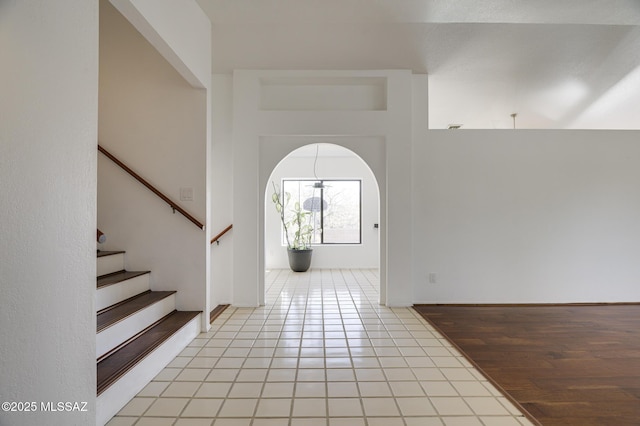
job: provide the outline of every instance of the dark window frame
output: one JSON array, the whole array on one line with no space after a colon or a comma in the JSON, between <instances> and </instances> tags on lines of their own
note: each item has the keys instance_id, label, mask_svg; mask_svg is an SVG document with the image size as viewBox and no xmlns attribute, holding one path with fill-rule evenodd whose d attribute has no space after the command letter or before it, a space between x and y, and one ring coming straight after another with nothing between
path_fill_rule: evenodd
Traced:
<instances>
[{"instance_id":1,"label":"dark window frame","mask_svg":"<svg viewBox=\"0 0 640 426\"><path fill-rule=\"evenodd\" d=\"M324 242L324 232L320 232L320 242L312 242L312 245L324 245L328 246L335 245L339 246L356 245L363 245L362 236L363 201L362 179L352 178L354 179L304 179L282 178L281 183L281 187L285 193L286 191L286 182L307 182L311 184L319 182L323 185L325 184L330 185L331 182L358 182L359 195L358 230L358 242ZM322 201L320 204L320 226L323 231L324 229L324 204ZM284 229L281 223L281 240L285 246ZM320 192L320 200L324 200L324 188L319 188ZM300 200L301 205L305 200Z\"/></svg>"}]
</instances>

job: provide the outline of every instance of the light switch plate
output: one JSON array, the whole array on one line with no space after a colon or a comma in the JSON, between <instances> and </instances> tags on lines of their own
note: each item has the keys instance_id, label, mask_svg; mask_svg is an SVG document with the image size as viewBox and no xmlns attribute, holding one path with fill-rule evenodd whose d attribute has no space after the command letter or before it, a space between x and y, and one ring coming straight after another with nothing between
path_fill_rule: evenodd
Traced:
<instances>
[{"instance_id":1,"label":"light switch plate","mask_svg":"<svg viewBox=\"0 0 640 426\"><path fill-rule=\"evenodd\" d=\"M193 188L189 187L183 187L185 188L180 188L180 200L183 201L193 201L194 197L194 192Z\"/></svg>"}]
</instances>

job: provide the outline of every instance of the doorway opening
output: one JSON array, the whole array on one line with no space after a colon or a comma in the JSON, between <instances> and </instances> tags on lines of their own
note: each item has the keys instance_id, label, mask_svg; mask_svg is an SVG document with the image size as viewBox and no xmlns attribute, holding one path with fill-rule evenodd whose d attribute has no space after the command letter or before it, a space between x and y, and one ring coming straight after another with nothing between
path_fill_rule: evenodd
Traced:
<instances>
[{"instance_id":1,"label":"doorway opening","mask_svg":"<svg viewBox=\"0 0 640 426\"><path fill-rule=\"evenodd\" d=\"M272 200L274 189L288 193L289 203L287 208L293 208L297 205L308 217L313 229L310 239L313 252L310 270L360 270L378 277L381 263L380 226L380 190L375 174L366 162L355 152L338 144L321 142L304 145L290 151L272 170L265 187L264 242L265 292L271 280L267 276L274 271L289 270L286 239L280 215Z\"/></svg>"}]
</instances>

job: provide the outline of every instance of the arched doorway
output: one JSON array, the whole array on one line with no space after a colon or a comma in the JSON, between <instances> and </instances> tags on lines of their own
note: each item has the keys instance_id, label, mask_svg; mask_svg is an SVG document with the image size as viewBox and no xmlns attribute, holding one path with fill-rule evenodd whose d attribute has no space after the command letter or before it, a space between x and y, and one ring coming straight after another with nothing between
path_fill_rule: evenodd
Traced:
<instances>
[{"instance_id":1,"label":"arched doorway","mask_svg":"<svg viewBox=\"0 0 640 426\"><path fill-rule=\"evenodd\" d=\"M371 137L315 137L277 137L273 136L261 141L261 186L264 191L261 231L262 236L260 255L263 271L269 268L287 268L286 249L282 244L279 217L271 201L273 190L272 181L278 185L282 184L282 179L314 181L320 179L339 181L358 180L361 186L360 242L351 244L314 244L314 258L311 267L320 269L337 268L353 269L364 268L375 268L380 274L379 302L384 304L386 300L386 281L383 273L386 262L386 251L384 243L384 236L379 232L386 219L382 209L384 195L380 188L380 176L385 176L383 151L384 142L381 138ZM264 280L259 291L264 296Z\"/></svg>"}]
</instances>

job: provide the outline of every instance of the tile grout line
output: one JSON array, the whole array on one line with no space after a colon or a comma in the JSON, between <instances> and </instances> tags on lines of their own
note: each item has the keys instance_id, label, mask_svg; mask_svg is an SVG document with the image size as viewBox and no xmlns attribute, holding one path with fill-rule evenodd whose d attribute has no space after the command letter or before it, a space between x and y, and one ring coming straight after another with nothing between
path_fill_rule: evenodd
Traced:
<instances>
[{"instance_id":1,"label":"tile grout line","mask_svg":"<svg viewBox=\"0 0 640 426\"><path fill-rule=\"evenodd\" d=\"M235 367L235 374L216 414L220 414L226 401L232 399L256 399L249 423L254 424L260 406L268 383L291 383L290 402L287 424L293 425L295 401L314 397L297 397L299 373L307 369L320 369L323 373L325 412L324 424L329 424L332 383L352 383L355 387L344 398L357 398L362 415L358 417L368 426L364 403L364 398L357 373L369 375L369 380L375 380L368 371L379 370L390 396L375 396L366 398L393 398L397 414L392 415L406 425L408 420L416 415L403 415L399 403L404 398L426 398L435 414L431 417L442 419L447 417L434 407L425 385L433 380L419 378L415 368L433 368L437 371L454 368L469 372L474 383L479 383L488 393L490 399L504 406L500 393L487 388L485 381L473 374L475 370L464 364L450 366L437 361L446 361L445 357L457 360L460 355L452 352L436 333L408 309L386 308L378 306L362 282L370 283L371 271L319 270L305 277L293 277L286 271L277 271L267 287L270 292L278 292L277 297L267 292L265 306L249 310L234 309L215 329L198 337L200 341L177 356L186 358L171 368L177 372L168 379L154 382L168 382L167 386L153 397L136 422L140 421L156 402L164 397L173 383L189 383L195 380L175 381L184 371L196 369L209 369L209 373L201 379L173 422L177 424L193 400L212 398L196 396L206 383L222 383L210 379L209 375L225 360L233 367L232 360L242 358L241 364ZM257 398L231 397L233 386L245 382L240 380L241 371L250 372L256 369L264 369L264 377L253 377L261 383ZM294 379L269 380L270 373L276 370L275 359L294 356L285 340L295 335L296 362ZM463 380L446 380L446 375L441 382L448 383L455 396L469 411L468 415L485 424L481 418L486 416L475 412L470 404L473 395L464 396L461 390L452 384ZM418 325L432 336L449 355L435 356L428 354L423 339L428 339L428 334L419 335ZM397 394L395 382L415 383L425 396ZM310 361L307 368L300 362L305 358L314 357L318 329L321 333L322 368ZM405 380L388 380L394 368L405 368L412 378ZM330 365L327 360L335 357L347 357L348 368ZM421 367L410 358L425 357L432 361L433 367ZM333 375L347 371L352 376L347 382L332 379ZM376 367L367 364L357 365L354 361L359 358L376 360ZM205 363L194 360L214 357L213 367L202 367ZM509 417L518 418L509 408L505 407ZM356 329L360 330L362 337L351 337ZM215 351L205 352L205 348L221 348L220 352ZM347 325L357 318L357 328ZM424 355L418 355L412 348L419 348ZM247 379L257 373L247 374ZM401 359L404 365L393 359ZM251 361L253 357L261 360Z\"/></svg>"}]
</instances>

